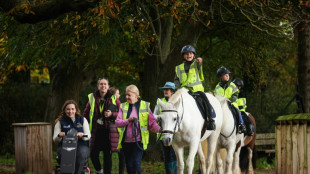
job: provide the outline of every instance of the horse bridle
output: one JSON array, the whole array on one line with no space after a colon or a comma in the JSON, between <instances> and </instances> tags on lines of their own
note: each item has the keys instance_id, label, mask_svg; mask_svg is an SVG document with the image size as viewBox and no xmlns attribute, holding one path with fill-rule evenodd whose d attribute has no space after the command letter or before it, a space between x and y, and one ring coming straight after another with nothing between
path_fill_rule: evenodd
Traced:
<instances>
[{"instance_id":1,"label":"horse bridle","mask_svg":"<svg viewBox=\"0 0 310 174\"><path fill-rule=\"evenodd\" d=\"M182 104L183 111L182 113L181 120L177 110L163 110L160 112L176 112L177 114L177 121L174 127L174 130L173 131L167 130L162 130L162 133L165 133L172 134L174 138L174 133L175 135L176 131L177 126L180 127L180 124L183 118L184 112L183 99L181 94Z\"/></svg>"}]
</instances>

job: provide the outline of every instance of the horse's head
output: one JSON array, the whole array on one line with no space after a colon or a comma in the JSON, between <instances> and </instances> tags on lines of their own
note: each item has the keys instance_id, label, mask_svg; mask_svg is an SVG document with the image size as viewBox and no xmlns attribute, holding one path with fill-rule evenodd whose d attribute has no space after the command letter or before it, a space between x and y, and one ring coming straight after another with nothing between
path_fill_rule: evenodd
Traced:
<instances>
[{"instance_id":1,"label":"horse's head","mask_svg":"<svg viewBox=\"0 0 310 174\"><path fill-rule=\"evenodd\" d=\"M159 117L161 121L161 125L163 130L162 133L163 138L163 142L165 146L170 146L172 143L173 137L174 135L178 130L180 122L180 118L178 108L179 110L180 100L174 103L169 101L170 102L164 103L159 100L158 106L161 111L161 113L159 116Z\"/></svg>"}]
</instances>

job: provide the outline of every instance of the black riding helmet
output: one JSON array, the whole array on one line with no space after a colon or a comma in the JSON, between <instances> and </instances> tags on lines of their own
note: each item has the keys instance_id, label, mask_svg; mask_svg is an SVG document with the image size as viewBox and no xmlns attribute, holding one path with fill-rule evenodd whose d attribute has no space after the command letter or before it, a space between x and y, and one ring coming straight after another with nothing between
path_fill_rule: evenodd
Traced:
<instances>
[{"instance_id":1,"label":"black riding helmet","mask_svg":"<svg viewBox=\"0 0 310 174\"><path fill-rule=\"evenodd\" d=\"M220 77L226 74L230 74L230 72L227 68L222 66L223 67L220 67L217 71L217 77Z\"/></svg>"},{"instance_id":2,"label":"black riding helmet","mask_svg":"<svg viewBox=\"0 0 310 174\"><path fill-rule=\"evenodd\" d=\"M237 78L233 80L233 83L238 86L241 86L243 88L244 87L244 83L241 79Z\"/></svg>"},{"instance_id":3,"label":"black riding helmet","mask_svg":"<svg viewBox=\"0 0 310 174\"><path fill-rule=\"evenodd\" d=\"M194 52L192 53L196 54L196 52L195 48L191 45L187 45L183 46L183 47L181 51L182 56L184 53L190 52Z\"/></svg>"}]
</instances>

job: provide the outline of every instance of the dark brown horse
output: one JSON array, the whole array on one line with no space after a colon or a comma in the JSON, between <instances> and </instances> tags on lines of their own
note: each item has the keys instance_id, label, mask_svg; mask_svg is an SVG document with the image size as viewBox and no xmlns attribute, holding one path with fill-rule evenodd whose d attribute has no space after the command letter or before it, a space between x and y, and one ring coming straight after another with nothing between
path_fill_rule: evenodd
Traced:
<instances>
[{"instance_id":1,"label":"dark brown horse","mask_svg":"<svg viewBox=\"0 0 310 174\"><path fill-rule=\"evenodd\" d=\"M254 174L254 168L256 168L256 155L254 151L255 146L256 134L256 125L254 117L249 113L247 113L248 116L252 122L254 126L255 131L254 131L252 136L246 136L244 140L244 144L240 152L240 160L239 164L242 171L245 171L245 173Z\"/></svg>"}]
</instances>

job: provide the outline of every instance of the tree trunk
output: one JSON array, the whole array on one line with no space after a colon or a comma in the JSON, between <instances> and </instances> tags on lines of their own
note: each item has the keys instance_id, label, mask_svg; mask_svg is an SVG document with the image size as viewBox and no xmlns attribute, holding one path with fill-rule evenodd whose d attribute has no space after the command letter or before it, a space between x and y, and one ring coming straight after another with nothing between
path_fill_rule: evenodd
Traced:
<instances>
[{"instance_id":1,"label":"tree trunk","mask_svg":"<svg viewBox=\"0 0 310 174\"><path fill-rule=\"evenodd\" d=\"M298 30L299 31L298 36L298 89L302 104L305 112L308 113L310 112L310 28L309 24L303 23L299 25Z\"/></svg>"},{"instance_id":2,"label":"tree trunk","mask_svg":"<svg viewBox=\"0 0 310 174\"><path fill-rule=\"evenodd\" d=\"M80 93L84 86L90 82L91 78L94 74L93 71L84 72L74 65L70 65L70 63L64 63L60 65L55 69L50 69L50 77L51 81L50 90L47 103L47 108L45 114L44 120L48 122L53 123L60 113L63 105L66 100L72 99L79 103ZM83 107L79 106L80 109L83 109ZM83 110L81 110L82 115Z\"/></svg>"}]
</instances>

